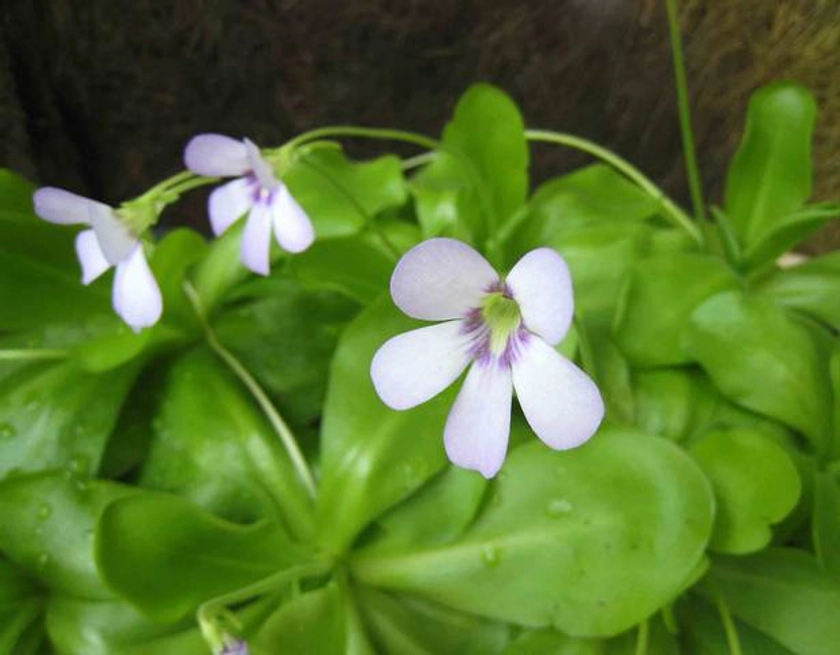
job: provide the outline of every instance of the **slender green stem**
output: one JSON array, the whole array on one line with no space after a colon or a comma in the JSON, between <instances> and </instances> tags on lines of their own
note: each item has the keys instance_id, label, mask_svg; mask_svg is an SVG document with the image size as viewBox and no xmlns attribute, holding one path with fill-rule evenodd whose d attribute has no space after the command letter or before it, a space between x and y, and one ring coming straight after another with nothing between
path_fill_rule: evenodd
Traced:
<instances>
[{"instance_id":1,"label":"slender green stem","mask_svg":"<svg viewBox=\"0 0 840 655\"><path fill-rule=\"evenodd\" d=\"M640 188L656 200L669 217L695 239L698 244L703 244L703 235L691 218L668 198L652 181L630 163L616 154L588 140L573 135L545 130L531 129L526 131L526 138L531 141L551 143L565 146L588 153L610 165L636 184Z\"/></svg>"},{"instance_id":2,"label":"slender green stem","mask_svg":"<svg viewBox=\"0 0 840 655\"><path fill-rule=\"evenodd\" d=\"M53 349L0 349L0 361L48 360L57 359L62 359L67 357L69 353L65 350Z\"/></svg>"},{"instance_id":3,"label":"slender green stem","mask_svg":"<svg viewBox=\"0 0 840 655\"><path fill-rule=\"evenodd\" d=\"M428 151L409 158L404 159L401 164L402 171L405 171L425 165L434 161L438 156L438 152L434 151Z\"/></svg>"},{"instance_id":4,"label":"slender green stem","mask_svg":"<svg viewBox=\"0 0 840 655\"><path fill-rule=\"evenodd\" d=\"M196 174L189 170L184 170L165 179L150 188L147 192L142 195L146 196L167 190L171 187L196 177Z\"/></svg>"},{"instance_id":5,"label":"slender green stem","mask_svg":"<svg viewBox=\"0 0 840 655\"><path fill-rule=\"evenodd\" d=\"M407 131L383 128L374 128L355 126L330 126L313 130L301 134L287 142L284 147L291 149L308 142L327 137L359 137L404 142L414 144L430 150L436 150L441 145L435 139L419 134Z\"/></svg>"},{"instance_id":6,"label":"slender green stem","mask_svg":"<svg viewBox=\"0 0 840 655\"><path fill-rule=\"evenodd\" d=\"M204 331L209 346L240 380L250 392L278 435L310 497L315 500L317 493L315 480L292 432L257 381L244 366L218 339L207 318L197 292L193 286L187 282L184 286L185 293L192 304Z\"/></svg>"},{"instance_id":7,"label":"slender green stem","mask_svg":"<svg viewBox=\"0 0 840 655\"><path fill-rule=\"evenodd\" d=\"M718 610L723 626L727 641L728 648L730 655L742 655L742 651L736 627L733 620L731 613L723 597L720 593L715 593L715 604Z\"/></svg>"},{"instance_id":8,"label":"slender green stem","mask_svg":"<svg viewBox=\"0 0 840 655\"><path fill-rule=\"evenodd\" d=\"M166 189L166 193L180 195L192 189L216 183L220 181L220 178L216 177L201 177L197 176Z\"/></svg>"},{"instance_id":9,"label":"slender green stem","mask_svg":"<svg viewBox=\"0 0 840 655\"><path fill-rule=\"evenodd\" d=\"M635 651L635 655L646 655L648 651L649 629L649 624L647 619L638 625L637 639Z\"/></svg>"},{"instance_id":10,"label":"slender green stem","mask_svg":"<svg viewBox=\"0 0 840 655\"><path fill-rule=\"evenodd\" d=\"M677 0L665 0L668 17L668 21L679 111L679 116L687 177L695 215L699 221L704 222L706 218L701 179L696 154L695 143L692 126L687 80L684 59L684 52L678 18Z\"/></svg>"}]
</instances>

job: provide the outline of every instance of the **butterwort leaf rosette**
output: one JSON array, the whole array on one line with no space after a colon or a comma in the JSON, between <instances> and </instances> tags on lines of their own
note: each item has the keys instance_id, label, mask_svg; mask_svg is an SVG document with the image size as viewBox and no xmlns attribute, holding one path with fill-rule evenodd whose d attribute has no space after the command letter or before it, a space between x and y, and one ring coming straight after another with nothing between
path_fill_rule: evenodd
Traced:
<instances>
[{"instance_id":1,"label":"butterwort leaf rosette","mask_svg":"<svg viewBox=\"0 0 840 655\"><path fill-rule=\"evenodd\" d=\"M404 313L414 318L442 322L401 334L387 341L375 354L371 368L372 381L381 399L393 409L407 410L430 399L450 385L469 367L464 383L449 414L443 434L447 456L455 464L491 478L502 468L510 432L511 400L514 390L527 421L538 437L553 449L569 449L581 445L595 433L604 415L604 404L597 386L581 369L553 349L569 331L574 311L572 283L568 267L560 255L550 248L539 248L524 255L503 279L475 249L452 238L429 239L408 251L397 264L390 285L393 301Z\"/></svg>"},{"instance_id":2,"label":"butterwort leaf rosette","mask_svg":"<svg viewBox=\"0 0 840 655\"><path fill-rule=\"evenodd\" d=\"M241 244L241 261L249 270L261 275L268 275L270 268L270 250L272 230L279 245L288 252L298 253L307 249L314 240L314 231L311 221L283 183L276 176L270 163L263 158L257 146L248 139L239 140L219 134L201 134L193 138L186 147L184 157L187 168L200 175L212 177L236 177L211 192L208 208L212 230L219 237L244 214L248 213Z\"/></svg>"},{"instance_id":3,"label":"butterwort leaf rosette","mask_svg":"<svg viewBox=\"0 0 840 655\"><path fill-rule=\"evenodd\" d=\"M44 187L35 192L33 200L36 213L42 218L52 223L70 225L78 224L90 226L77 235L75 242L76 253L82 268L82 282L86 285L94 281L112 267L116 268L112 297L113 306L117 314L136 331L154 325L161 317L163 306L161 292L147 262L140 239L110 206L58 188Z\"/></svg>"}]
</instances>

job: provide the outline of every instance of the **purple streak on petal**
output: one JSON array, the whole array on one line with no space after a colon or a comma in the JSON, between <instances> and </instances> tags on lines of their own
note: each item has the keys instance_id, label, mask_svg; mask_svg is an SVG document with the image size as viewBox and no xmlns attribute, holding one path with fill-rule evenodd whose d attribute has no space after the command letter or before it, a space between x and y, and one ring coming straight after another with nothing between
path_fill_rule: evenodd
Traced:
<instances>
[{"instance_id":1,"label":"purple streak on petal","mask_svg":"<svg viewBox=\"0 0 840 655\"><path fill-rule=\"evenodd\" d=\"M216 134L201 134L192 138L185 148L184 159L187 168L197 174L212 177L236 177L244 175L251 169L245 144L241 141L227 136Z\"/></svg>"},{"instance_id":2,"label":"purple streak on petal","mask_svg":"<svg viewBox=\"0 0 840 655\"><path fill-rule=\"evenodd\" d=\"M464 317L469 310L478 306L487 289L499 280L498 275L484 258L470 246L454 239L436 238L422 242L407 252L398 263L392 276L390 287L395 304L407 315L424 320L443 320Z\"/></svg>"},{"instance_id":3,"label":"purple streak on petal","mask_svg":"<svg viewBox=\"0 0 840 655\"><path fill-rule=\"evenodd\" d=\"M139 242L136 236L131 232L127 226L111 209L104 205L89 207L89 222L95 232L104 255L110 264L115 265L127 259L134 251Z\"/></svg>"},{"instance_id":4,"label":"purple streak on petal","mask_svg":"<svg viewBox=\"0 0 840 655\"><path fill-rule=\"evenodd\" d=\"M249 649L247 643L243 640L241 641L237 641L226 645L220 655L249 655Z\"/></svg>"},{"instance_id":5,"label":"purple streak on petal","mask_svg":"<svg viewBox=\"0 0 840 655\"><path fill-rule=\"evenodd\" d=\"M217 236L223 234L228 228L248 211L255 201L255 194L259 188L254 178L250 176L245 176L234 180L218 187L210 194L208 205L208 211L213 232Z\"/></svg>"},{"instance_id":6,"label":"purple streak on petal","mask_svg":"<svg viewBox=\"0 0 840 655\"><path fill-rule=\"evenodd\" d=\"M528 329L542 337L551 345L559 343L566 334L571 324L574 311L573 293L571 276L567 264L559 254L550 248L539 248L526 254L516 263L507 276L506 283L518 304L525 324Z\"/></svg>"},{"instance_id":7,"label":"purple streak on petal","mask_svg":"<svg viewBox=\"0 0 840 655\"><path fill-rule=\"evenodd\" d=\"M118 315L130 326L136 331L154 325L159 319L162 313L162 298L160 290L143 253L142 245L138 244L130 256L123 262L117 265L113 289L113 305Z\"/></svg>"},{"instance_id":8,"label":"purple streak on petal","mask_svg":"<svg viewBox=\"0 0 840 655\"><path fill-rule=\"evenodd\" d=\"M413 330L393 337L376 351L371 366L371 377L376 391L385 404L394 409L400 410L409 409L434 397L458 378L469 362L468 343L461 330L461 321L451 321Z\"/></svg>"},{"instance_id":9,"label":"purple streak on petal","mask_svg":"<svg viewBox=\"0 0 840 655\"><path fill-rule=\"evenodd\" d=\"M75 240L75 249L82 268L82 281L85 285L89 284L100 276L111 267L101 250L97 236L93 229L83 231L78 234Z\"/></svg>"},{"instance_id":10,"label":"purple streak on petal","mask_svg":"<svg viewBox=\"0 0 840 655\"><path fill-rule=\"evenodd\" d=\"M267 191L275 191L280 187L280 183L275 176L273 168L262 156L259 149L253 142L246 138L244 144L247 154L250 169L257 179L261 187Z\"/></svg>"},{"instance_id":11,"label":"purple streak on petal","mask_svg":"<svg viewBox=\"0 0 840 655\"><path fill-rule=\"evenodd\" d=\"M110 212L111 208L104 204L61 189L50 187L44 187L36 191L33 197L35 213L43 219L56 224L90 224L90 212L94 209L100 211Z\"/></svg>"},{"instance_id":12,"label":"purple streak on petal","mask_svg":"<svg viewBox=\"0 0 840 655\"><path fill-rule=\"evenodd\" d=\"M486 478L493 478L502 466L506 454L510 428L512 386L510 369L493 362L486 364L476 362L470 369L448 417L444 433L444 442L448 457L455 464L464 468L477 470Z\"/></svg>"},{"instance_id":13,"label":"purple streak on petal","mask_svg":"<svg viewBox=\"0 0 840 655\"><path fill-rule=\"evenodd\" d=\"M274 194L272 200L272 217L275 236L282 249L292 253L298 253L304 251L313 243L315 236L312 224L308 216L289 192L286 186L281 186Z\"/></svg>"},{"instance_id":14,"label":"purple streak on petal","mask_svg":"<svg viewBox=\"0 0 840 655\"><path fill-rule=\"evenodd\" d=\"M565 449L577 447L589 439L597 430L604 415L604 404L597 386L584 372L560 354L540 337L534 335L521 347L518 357L512 364L513 383L521 407L528 423L540 439L552 448Z\"/></svg>"},{"instance_id":15,"label":"purple streak on petal","mask_svg":"<svg viewBox=\"0 0 840 655\"><path fill-rule=\"evenodd\" d=\"M253 205L248 217L242 237L240 252L243 264L252 271L261 275L268 275L270 270L271 223L270 206L262 200Z\"/></svg>"}]
</instances>

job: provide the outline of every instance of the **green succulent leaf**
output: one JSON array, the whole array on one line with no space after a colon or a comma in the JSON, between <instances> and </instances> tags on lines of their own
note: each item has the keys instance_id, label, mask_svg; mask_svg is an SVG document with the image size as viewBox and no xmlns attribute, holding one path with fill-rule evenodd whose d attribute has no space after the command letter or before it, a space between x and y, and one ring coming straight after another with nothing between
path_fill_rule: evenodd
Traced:
<instances>
[{"instance_id":1,"label":"green succulent leaf","mask_svg":"<svg viewBox=\"0 0 840 655\"><path fill-rule=\"evenodd\" d=\"M820 472L815 475L812 537L815 551L820 564L827 573L840 582L840 484L831 474Z\"/></svg>"}]
</instances>

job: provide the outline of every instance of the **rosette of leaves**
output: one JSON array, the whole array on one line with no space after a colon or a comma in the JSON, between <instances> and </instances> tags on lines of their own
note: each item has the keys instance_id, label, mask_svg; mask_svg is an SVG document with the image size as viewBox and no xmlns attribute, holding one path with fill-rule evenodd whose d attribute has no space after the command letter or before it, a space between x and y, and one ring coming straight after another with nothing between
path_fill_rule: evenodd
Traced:
<instances>
[{"instance_id":1,"label":"rosette of leaves","mask_svg":"<svg viewBox=\"0 0 840 655\"><path fill-rule=\"evenodd\" d=\"M484 84L465 93L434 154L405 164L394 156L352 163L334 143L317 143L298 150L286 181L315 224L318 240L303 256L278 256L270 277L254 281L239 265L237 230L210 245L190 230L171 231L155 247L150 260L165 297L162 323L135 335L110 313L107 281L81 287L68 233L37 221L31 210L32 185L7 172L0 181L0 652L123 655L208 653L200 627L219 626L248 641L251 653L421 654L636 653L834 653L840 636L840 490L837 479L840 450L840 258L831 254L785 269L776 258L839 211L835 204L808 205L813 102L807 90L778 84L755 93L742 143L731 164L725 199L699 239L671 224L661 202L603 163L588 166L528 191L528 133L512 100ZM451 395L399 414L381 404L368 377L371 356L386 339L413 326L387 299L388 278L399 255L422 239L441 234L471 242L503 269L534 246L553 246L570 262L576 286L577 318L574 331L560 347L598 380L608 406L606 423L586 446L559 454L538 443L515 413L508 461L494 481L447 465L440 438ZM276 432L275 411L287 419L317 476L314 496L301 481Z\"/></svg>"}]
</instances>

